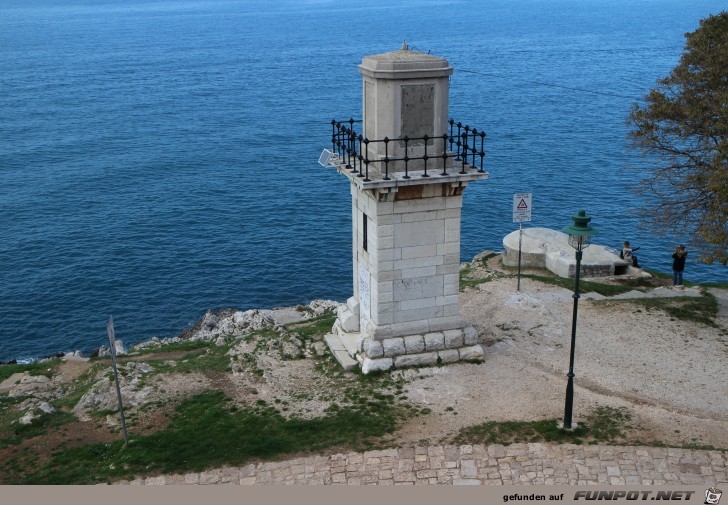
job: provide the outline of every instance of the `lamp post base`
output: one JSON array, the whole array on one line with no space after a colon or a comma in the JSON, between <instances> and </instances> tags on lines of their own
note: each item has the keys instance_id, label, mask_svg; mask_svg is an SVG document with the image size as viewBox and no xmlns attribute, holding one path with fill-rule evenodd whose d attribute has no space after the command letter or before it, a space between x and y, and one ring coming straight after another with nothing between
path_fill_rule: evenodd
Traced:
<instances>
[{"instance_id":1,"label":"lamp post base","mask_svg":"<svg viewBox=\"0 0 728 505\"><path fill-rule=\"evenodd\" d=\"M572 420L571 427L565 427L564 424L563 420L559 420L561 421L557 421L557 425L558 429L563 430L561 431L572 432L576 430L576 429L580 427L580 425L577 420Z\"/></svg>"}]
</instances>

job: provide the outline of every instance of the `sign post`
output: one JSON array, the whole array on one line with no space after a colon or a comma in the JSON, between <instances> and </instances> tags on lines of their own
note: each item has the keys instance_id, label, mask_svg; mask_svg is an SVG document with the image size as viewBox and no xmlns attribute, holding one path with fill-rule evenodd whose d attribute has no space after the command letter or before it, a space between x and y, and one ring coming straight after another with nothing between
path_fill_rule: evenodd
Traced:
<instances>
[{"instance_id":1,"label":"sign post","mask_svg":"<svg viewBox=\"0 0 728 505\"><path fill-rule=\"evenodd\" d=\"M128 445L128 437L123 409L122 398L116 362L115 338L113 320L112 316L110 316L107 326L107 331L109 340L112 365L115 381L118 399L122 430L124 439L124 445Z\"/></svg>"},{"instance_id":2,"label":"sign post","mask_svg":"<svg viewBox=\"0 0 728 505\"><path fill-rule=\"evenodd\" d=\"M520 291L521 261L522 238L523 232L522 224L524 221L531 222L532 193L517 193L513 195L513 222L519 222L519 239L518 262L517 287L517 291Z\"/></svg>"}]
</instances>

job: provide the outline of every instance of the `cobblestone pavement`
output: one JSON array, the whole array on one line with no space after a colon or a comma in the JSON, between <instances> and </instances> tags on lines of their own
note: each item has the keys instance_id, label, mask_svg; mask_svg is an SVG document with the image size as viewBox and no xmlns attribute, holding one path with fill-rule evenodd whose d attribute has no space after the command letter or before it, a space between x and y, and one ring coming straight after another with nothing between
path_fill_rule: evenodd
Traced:
<instances>
[{"instance_id":1,"label":"cobblestone pavement","mask_svg":"<svg viewBox=\"0 0 728 505\"><path fill-rule=\"evenodd\" d=\"M278 462L269 462L217 469L198 473L152 477L118 483L134 485L221 485L416 485L508 485L523 484L546 485L697 485L712 486L728 482L727 452L645 447L557 445L539 443L534 444L439 446L392 449L324 456L314 456Z\"/></svg>"}]
</instances>

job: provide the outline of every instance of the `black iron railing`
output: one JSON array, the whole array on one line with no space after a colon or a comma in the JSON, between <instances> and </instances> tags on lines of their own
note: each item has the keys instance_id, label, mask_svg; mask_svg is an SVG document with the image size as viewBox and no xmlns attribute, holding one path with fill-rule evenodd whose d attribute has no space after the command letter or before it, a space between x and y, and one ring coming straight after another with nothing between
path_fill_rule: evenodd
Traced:
<instances>
[{"instance_id":1,"label":"black iron railing","mask_svg":"<svg viewBox=\"0 0 728 505\"><path fill-rule=\"evenodd\" d=\"M428 169L442 170L438 175L445 176L450 175L447 168L456 169L459 161L460 169L459 174L466 174L469 167L477 168L480 173L484 172L483 168L485 132L476 129L450 119L450 133L444 133L440 136L411 137L374 139L365 138L354 130L354 124L362 121L352 119L341 121L331 120L332 127L332 142L335 153L351 172L369 182L370 166L378 164L379 174L383 173L383 180L390 180L390 163L404 162L404 179L410 179L410 163L422 161L424 169L420 176L429 178ZM379 159L370 159L370 146L383 143L384 149L377 149ZM408 155L410 146L422 146L422 154L413 156ZM396 141L400 149L389 149ZM404 154L394 157L396 151Z\"/></svg>"}]
</instances>

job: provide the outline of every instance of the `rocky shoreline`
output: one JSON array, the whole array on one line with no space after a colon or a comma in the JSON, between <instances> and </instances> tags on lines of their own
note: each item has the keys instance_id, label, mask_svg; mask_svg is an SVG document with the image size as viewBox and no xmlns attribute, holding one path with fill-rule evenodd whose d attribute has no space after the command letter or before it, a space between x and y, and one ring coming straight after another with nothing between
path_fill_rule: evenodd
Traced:
<instances>
[{"instance_id":1,"label":"rocky shoreline","mask_svg":"<svg viewBox=\"0 0 728 505\"><path fill-rule=\"evenodd\" d=\"M231 335L237 337L270 326L274 326L295 320L308 319L312 317L317 317L329 310L335 310L340 303L335 301L318 299L312 301L306 305L268 309L251 309L244 311L232 308L226 308L215 311L209 310L195 323L173 337L153 337L134 344L127 348L122 339L116 339L116 355L123 355L132 351L189 341L206 340L215 340L223 336ZM0 366L33 363L41 363L63 358L80 359L110 356L110 350L108 345L102 345L98 348L90 351L75 350L68 352L59 352L34 359L20 361L14 359L4 362L0 360Z\"/></svg>"}]
</instances>

